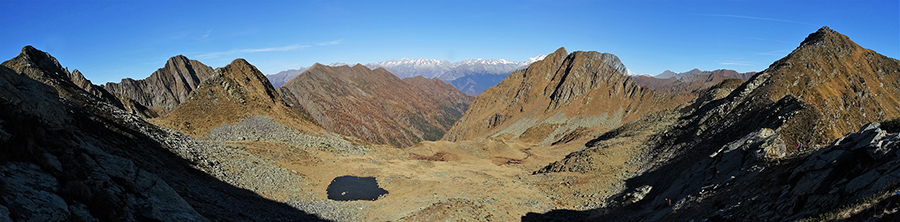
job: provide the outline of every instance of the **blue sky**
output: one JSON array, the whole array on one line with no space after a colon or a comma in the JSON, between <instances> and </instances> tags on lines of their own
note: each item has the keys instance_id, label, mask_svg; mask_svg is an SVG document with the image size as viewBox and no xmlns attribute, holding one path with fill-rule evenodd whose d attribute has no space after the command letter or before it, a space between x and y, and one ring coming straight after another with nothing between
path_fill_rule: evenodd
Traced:
<instances>
[{"instance_id":1,"label":"blue sky","mask_svg":"<svg viewBox=\"0 0 900 222\"><path fill-rule=\"evenodd\" d=\"M824 25L848 36L862 46L893 58L900 56L900 4L897 0L883 1L260 1L0 1L0 61L15 57L23 46L32 45L55 56L64 66L82 71L95 85L124 78L143 79L162 66L169 57L181 54L214 67L224 66L236 58L245 58L267 74L313 64L340 62L351 64L406 58L446 59L452 62L470 58L503 59L519 61L563 47L570 51L582 50L614 53L630 69L638 73L657 74L667 69L680 72L696 68L710 70L723 68L741 71L760 71L798 46L805 37Z\"/></svg>"}]
</instances>

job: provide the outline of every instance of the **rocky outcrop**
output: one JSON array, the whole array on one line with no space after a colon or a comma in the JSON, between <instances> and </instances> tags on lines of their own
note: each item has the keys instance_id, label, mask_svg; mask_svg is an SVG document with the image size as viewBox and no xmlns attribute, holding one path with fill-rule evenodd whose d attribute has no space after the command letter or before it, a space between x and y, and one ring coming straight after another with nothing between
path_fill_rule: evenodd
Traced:
<instances>
[{"instance_id":1,"label":"rocky outcrop","mask_svg":"<svg viewBox=\"0 0 900 222\"><path fill-rule=\"evenodd\" d=\"M184 101L175 109L162 119L163 124L169 127L191 135L199 136L209 133L211 129L226 124L234 124L249 116L267 116L282 124L301 130L309 132L318 132L319 128L307 118L288 107L263 74L259 70L244 59L235 59L232 63L222 68L217 68L213 75L198 85Z\"/></svg>"},{"instance_id":2,"label":"rocky outcrop","mask_svg":"<svg viewBox=\"0 0 900 222\"><path fill-rule=\"evenodd\" d=\"M597 169L610 160L597 150L608 149L597 144L606 146L631 134L642 133L625 127L611 131L616 133L602 136L587 144L589 148L572 154L537 173L578 172L587 174L614 173L625 180L619 195L610 197L607 207L590 211L602 216L591 220L613 219L630 221L685 220L796 220L836 211L844 205L887 198L895 191L895 158L887 158L897 151L895 138L879 128L878 124L864 124L898 118L900 62L860 47L844 36L824 26L811 35L790 54L735 88L740 81L726 81L702 93L695 102L669 114L677 116L678 121L655 132L646 141L634 147L642 151L617 168ZM643 201L626 204L627 187L640 187L647 185L653 187ZM726 97L721 88L734 88ZM860 130L840 138L843 133ZM853 211L839 214L854 215Z\"/></svg>"},{"instance_id":3,"label":"rocky outcrop","mask_svg":"<svg viewBox=\"0 0 900 222\"><path fill-rule=\"evenodd\" d=\"M587 135L608 130L635 119L646 112L662 109L668 105L671 100L664 100L648 89L638 86L625 74L627 70L615 55L595 52L580 52L567 53L563 47L539 61L534 63L526 69L517 71L511 74L498 85L487 90L476 98L466 113L442 139L455 141L494 137L517 138L522 141L544 145L552 144L580 129L590 129L579 131Z\"/></svg>"},{"instance_id":4,"label":"rocky outcrop","mask_svg":"<svg viewBox=\"0 0 900 222\"><path fill-rule=\"evenodd\" d=\"M676 198L672 208L679 208L680 213L660 212L660 218L680 218L684 220L708 218L716 218L750 220L800 220L806 218L825 218L831 220L843 220L856 215L854 213L885 200L896 192L896 184L900 183L900 158L900 137L896 134L886 135L877 122L864 125L858 132L848 134L836 140L830 145L795 159L787 159L781 164L773 166L768 159L778 156L766 151L771 148L770 139L763 139L757 144L743 144L744 149L730 156L713 157L701 162L681 175L670 187L651 202L653 206L665 206L663 197ZM857 209L841 208L852 204L863 205ZM700 199L721 205L700 203ZM898 209L886 208L886 212ZM898 215L888 216L896 219ZM746 137L757 137L753 134ZM888 221L892 219L879 218Z\"/></svg>"},{"instance_id":5,"label":"rocky outcrop","mask_svg":"<svg viewBox=\"0 0 900 222\"><path fill-rule=\"evenodd\" d=\"M130 78L124 79L119 83L106 83L103 88L124 100L128 99L141 106L146 107L153 111L157 115L162 116L176 108L181 102L185 101L190 93L204 80L212 76L214 72L212 68L201 63L195 60L190 60L181 54L170 58L163 67L153 73L145 79L139 80L135 80Z\"/></svg>"},{"instance_id":6,"label":"rocky outcrop","mask_svg":"<svg viewBox=\"0 0 900 222\"><path fill-rule=\"evenodd\" d=\"M303 180L287 171L231 148L223 142L200 141L148 123L141 118L108 103L71 81L71 75L48 54L27 45L20 55L0 65L0 176L0 221L183 221L242 220L266 221L281 220L315 220L319 219L284 204L265 199L247 189L262 193L281 184L297 183Z\"/></svg>"},{"instance_id":7,"label":"rocky outcrop","mask_svg":"<svg viewBox=\"0 0 900 222\"><path fill-rule=\"evenodd\" d=\"M407 147L423 140L436 140L441 138L445 132L467 109L471 98L451 86L436 79L428 79L417 77L401 80L383 68L372 70L362 65L333 67L315 64L297 77L278 89L281 94L291 107L300 112L308 115L327 130L343 135L356 137L372 143L393 145L399 147Z\"/></svg>"}]
</instances>

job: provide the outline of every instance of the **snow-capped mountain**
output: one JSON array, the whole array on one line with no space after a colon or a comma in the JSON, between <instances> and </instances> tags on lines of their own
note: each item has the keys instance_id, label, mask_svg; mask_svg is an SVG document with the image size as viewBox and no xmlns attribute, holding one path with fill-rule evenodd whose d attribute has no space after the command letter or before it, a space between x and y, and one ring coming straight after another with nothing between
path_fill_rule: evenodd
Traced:
<instances>
[{"instance_id":1,"label":"snow-capped mountain","mask_svg":"<svg viewBox=\"0 0 900 222\"><path fill-rule=\"evenodd\" d=\"M420 58L418 59L412 59L404 58L400 60L393 59L386 61L371 63L364 65L372 69L380 67L384 68L395 75L402 79L403 78L418 76L422 76L428 78L438 77L440 75L448 71L452 68L454 63L445 60L427 59Z\"/></svg>"},{"instance_id":2,"label":"snow-capped mountain","mask_svg":"<svg viewBox=\"0 0 900 222\"><path fill-rule=\"evenodd\" d=\"M526 67L532 63L543 59L545 55L540 55L521 62L515 62L503 59L468 59L452 63L446 60L426 59L421 58L417 59L410 59L406 58L399 60L394 59L386 61L371 63L364 65L372 69L380 67L384 68L400 78L419 76L430 78L436 78L449 82L464 76L472 74L484 74L507 75L513 71Z\"/></svg>"}]
</instances>

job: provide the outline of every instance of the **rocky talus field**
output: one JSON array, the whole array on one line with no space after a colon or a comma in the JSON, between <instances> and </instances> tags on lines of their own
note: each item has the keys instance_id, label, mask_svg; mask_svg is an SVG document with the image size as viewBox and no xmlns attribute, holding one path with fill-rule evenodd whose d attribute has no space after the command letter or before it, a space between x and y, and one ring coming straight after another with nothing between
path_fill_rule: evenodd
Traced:
<instances>
[{"instance_id":1,"label":"rocky talus field","mask_svg":"<svg viewBox=\"0 0 900 222\"><path fill-rule=\"evenodd\" d=\"M626 76L626 67L611 53L558 50L520 70L474 98L437 79L418 77L399 79L383 68L373 70L362 65L333 67L316 64L277 88L250 62L241 58L216 69L182 56L174 56L148 78L94 86L79 70L70 71L48 53L26 45L18 56L0 64L0 221L799 221L900 221L900 68L900 62L864 48L826 26L801 41L793 52L757 73L741 73L725 70L673 73L670 79ZM328 188L335 178L344 176L372 177L385 192L374 200L329 200Z\"/></svg>"}]
</instances>

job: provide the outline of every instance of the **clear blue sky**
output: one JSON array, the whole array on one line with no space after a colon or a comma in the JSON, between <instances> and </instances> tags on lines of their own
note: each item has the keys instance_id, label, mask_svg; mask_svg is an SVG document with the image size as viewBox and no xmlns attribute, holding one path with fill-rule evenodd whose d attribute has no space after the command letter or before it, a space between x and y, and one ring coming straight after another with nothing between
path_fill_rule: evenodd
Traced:
<instances>
[{"instance_id":1,"label":"clear blue sky","mask_svg":"<svg viewBox=\"0 0 900 222\"><path fill-rule=\"evenodd\" d=\"M0 61L17 56L22 46L31 45L50 53L71 70L77 68L96 84L128 78L143 79L165 64L167 58L181 54L214 67L224 66L236 58L245 58L267 74L316 63L365 63L404 58L423 58L456 61L468 58L487 58L519 61L563 47L570 51L589 50L616 54L628 68L638 73L657 74L667 69L680 72L696 68L710 70L723 68L741 71L760 71L795 48L809 34L824 25L844 34L862 46L893 58L900 56L900 4L897 0L883 1L271 1L256 2L234 1L0 1Z\"/></svg>"}]
</instances>

